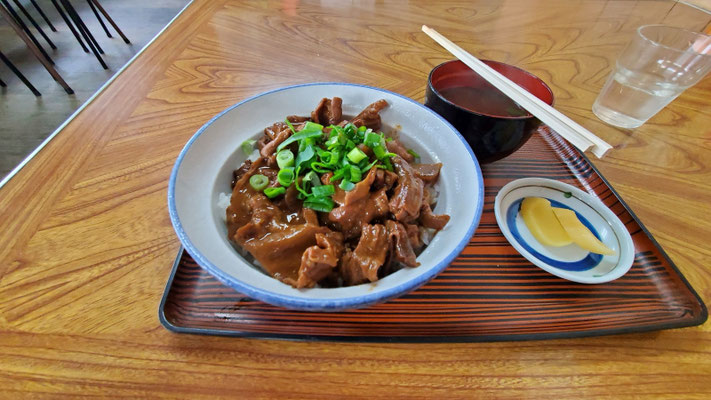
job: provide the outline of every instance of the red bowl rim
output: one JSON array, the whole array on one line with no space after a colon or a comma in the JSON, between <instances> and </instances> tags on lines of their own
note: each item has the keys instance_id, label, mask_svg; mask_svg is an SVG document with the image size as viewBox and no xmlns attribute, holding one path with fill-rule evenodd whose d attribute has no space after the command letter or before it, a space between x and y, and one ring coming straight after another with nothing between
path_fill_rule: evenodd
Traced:
<instances>
[{"instance_id":1,"label":"red bowl rim","mask_svg":"<svg viewBox=\"0 0 711 400\"><path fill-rule=\"evenodd\" d=\"M443 62L434 67L430 72L428 78L428 87L436 94L439 99L452 106L467 113L493 118L509 120L523 120L536 117L526 110L529 114L525 116L509 116L495 115L478 112L462 107L448 100L436 89L432 83L432 77L437 69L447 64L454 63L464 63L460 60L456 59ZM551 100L552 101L548 104L552 106L554 102L554 97L553 92L549 86L541 79L535 75L523 69L513 65L497 61L485 59L481 59L481 61L487 64L498 64L513 68L533 78L537 81L542 84L545 89L549 92ZM473 70L472 74L477 74Z\"/></svg>"}]
</instances>

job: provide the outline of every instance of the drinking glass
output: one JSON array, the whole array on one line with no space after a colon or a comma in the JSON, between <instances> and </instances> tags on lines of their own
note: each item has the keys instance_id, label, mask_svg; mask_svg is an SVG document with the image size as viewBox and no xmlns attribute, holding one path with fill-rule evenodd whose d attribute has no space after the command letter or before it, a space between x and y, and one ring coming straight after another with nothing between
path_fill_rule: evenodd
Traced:
<instances>
[{"instance_id":1,"label":"drinking glass","mask_svg":"<svg viewBox=\"0 0 711 400\"><path fill-rule=\"evenodd\" d=\"M678 96L686 89L697 83L711 68L711 36L679 28L660 25L646 25L638 28L634 37L618 58L615 67L594 103L592 110L601 120L612 125L624 128L638 128Z\"/></svg>"}]
</instances>

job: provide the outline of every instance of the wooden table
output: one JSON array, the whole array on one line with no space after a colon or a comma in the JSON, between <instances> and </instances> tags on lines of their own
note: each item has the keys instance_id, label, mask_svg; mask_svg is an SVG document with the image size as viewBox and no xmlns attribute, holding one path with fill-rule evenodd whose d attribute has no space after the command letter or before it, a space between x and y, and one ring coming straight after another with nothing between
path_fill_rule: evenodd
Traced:
<instances>
[{"instance_id":1,"label":"wooden table","mask_svg":"<svg viewBox=\"0 0 711 400\"><path fill-rule=\"evenodd\" d=\"M648 227L707 304L711 299L711 77L688 91L644 126L634 131L617 130L598 121L589 110L619 51L639 24L664 23L700 30L709 25L710 15L682 4L666 1L476 1L459 3L422 1L308 2L286 0L281 2L196 0L153 44L0 191L0 398L80 396L205 398L215 396L245 398L356 398L464 398L487 397L530 398L707 397L711 395L711 325L650 333L579 339L529 342L450 344L354 344L244 339L174 334L161 327L156 311L179 244L170 223L166 205L167 181L177 154L193 133L216 113L239 100L275 87L312 81L346 81L383 87L422 101L428 70L451 57L419 30L425 22L476 55L515 64L543 78L555 90L557 108L616 146L597 166Z\"/></svg>"}]
</instances>

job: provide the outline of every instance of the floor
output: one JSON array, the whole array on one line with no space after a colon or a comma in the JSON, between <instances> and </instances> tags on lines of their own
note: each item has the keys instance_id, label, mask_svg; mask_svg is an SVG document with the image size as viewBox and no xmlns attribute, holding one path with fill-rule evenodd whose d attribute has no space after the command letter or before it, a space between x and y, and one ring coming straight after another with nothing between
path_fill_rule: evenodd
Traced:
<instances>
[{"instance_id":1,"label":"floor","mask_svg":"<svg viewBox=\"0 0 711 400\"><path fill-rule=\"evenodd\" d=\"M113 39L106 36L85 0L73 0L72 3L105 52L103 58L110 69L104 70L92 53L85 53L57 12L49 1L36 1L58 31L52 33L28 0L20 1L58 48L53 51L32 27L30 29L56 63L55 68L76 93L69 96L40 64L6 22L0 17L0 49L43 95L36 98L29 89L0 61L0 79L7 83L7 87L0 88L0 181L90 97L134 55L140 51L190 0L99 0L101 4L132 43L126 45L109 26ZM13 9L19 12L12 0Z\"/></svg>"}]
</instances>

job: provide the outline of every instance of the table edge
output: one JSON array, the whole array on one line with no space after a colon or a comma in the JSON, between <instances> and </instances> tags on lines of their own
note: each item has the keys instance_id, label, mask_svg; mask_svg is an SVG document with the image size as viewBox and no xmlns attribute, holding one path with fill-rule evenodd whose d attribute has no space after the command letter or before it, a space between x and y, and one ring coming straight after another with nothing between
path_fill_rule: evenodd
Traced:
<instances>
[{"instance_id":1,"label":"table edge","mask_svg":"<svg viewBox=\"0 0 711 400\"><path fill-rule=\"evenodd\" d=\"M184 12L195 0L189 0L187 4L150 40L132 57L117 71L91 96L46 138L28 155L0 181L0 189L6 184L24 167L54 138L91 103L122 73L160 37Z\"/></svg>"}]
</instances>

